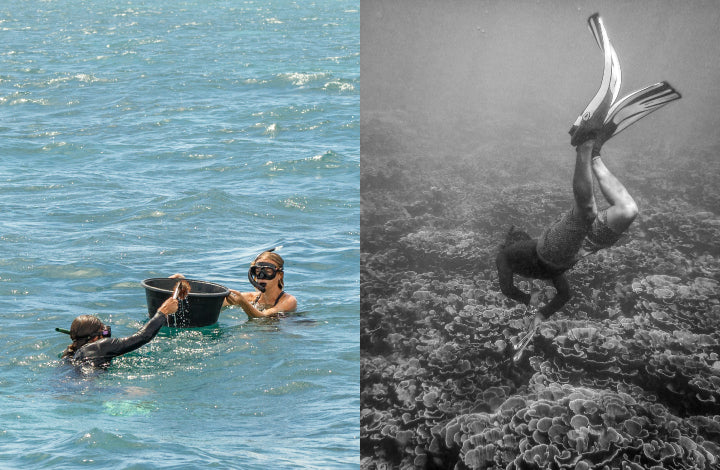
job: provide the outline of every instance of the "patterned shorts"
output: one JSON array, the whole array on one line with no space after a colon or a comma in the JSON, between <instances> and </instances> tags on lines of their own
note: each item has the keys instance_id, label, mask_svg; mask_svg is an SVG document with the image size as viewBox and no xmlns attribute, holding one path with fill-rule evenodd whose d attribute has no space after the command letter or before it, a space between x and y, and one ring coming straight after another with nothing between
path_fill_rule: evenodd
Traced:
<instances>
[{"instance_id":1,"label":"patterned shorts","mask_svg":"<svg viewBox=\"0 0 720 470\"><path fill-rule=\"evenodd\" d=\"M574 208L557 218L541 235L538 241L537 250L538 257L547 265L555 269L567 269L573 266L578 260L578 252L582 248L592 252L612 246L617 242L621 235L612 230L607 224L607 209L602 210L592 221L575 214Z\"/></svg>"},{"instance_id":2,"label":"patterned shorts","mask_svg":"<svg viewBox=\"0 0 720 470\"><path fill-rule=\"evenodd\" d=\"M583 248L589 251L593 252L613 246L620 238L623 233L617 233L607 225L607 209L605 209L600 211L594 220L590 231L587 235Z\"/></svg>"}]
</instances>

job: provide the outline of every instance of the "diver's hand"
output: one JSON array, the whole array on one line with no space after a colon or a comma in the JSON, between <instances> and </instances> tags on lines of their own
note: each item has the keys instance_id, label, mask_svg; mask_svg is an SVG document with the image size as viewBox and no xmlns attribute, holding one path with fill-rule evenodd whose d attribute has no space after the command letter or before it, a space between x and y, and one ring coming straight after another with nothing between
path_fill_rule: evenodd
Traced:
<instances>
[{"instance_id":1,"label":"diver's hand","mask_svg":"<svg viewBox=\"0 0 720 470\"><path fill-rule=\"evenodd\" d=\"M185 276L179 273L177 273L170 276L169 277L169 278L176 279L185 279Z\"/></svg>"},{"instance_id":2,"label":"diver's hand","mask_svg":"<svg viewBox=\"0 0 720 470\"><path fill-rule=\"evenodd\" d=\"M170 297L159 307L157 311L167 316L176 312L178 308L178 302L175 298Z\"/></svg>"},{"instance_id":3,"label":"diver's hand","mask_svg":"<svg viewBox=\"0 0 720 470\"><path fill-rule=\"evenodd\" d=\"M528 305L532 307L537 307L539 303L540 291L536 291L531 293L531 295L530 300Z\"/></svg>"},{"instance_id":4,"label":"diver's hand","mask_svg":"<svg viewBox=\"0 0 720 470\"><path fill-rule=\"evenodd\" d=\"M539 327L541 323L545 320L544 316L538 311L537 311L533 319L531 327L534 330Z\"/></svg>"},{"instance_id":5,"label":"diver's hand","mask_svg":"<svg viewBox=\"0 0 720 470\"><path fill-rule=\"evenodd\" d=\"M242 299L242 295L241 292L237 291L238 290L229 289L229 293L227 297L227 300L228 304L233 305L237 305L240 301Z\"/></svg>"}]
</instances>

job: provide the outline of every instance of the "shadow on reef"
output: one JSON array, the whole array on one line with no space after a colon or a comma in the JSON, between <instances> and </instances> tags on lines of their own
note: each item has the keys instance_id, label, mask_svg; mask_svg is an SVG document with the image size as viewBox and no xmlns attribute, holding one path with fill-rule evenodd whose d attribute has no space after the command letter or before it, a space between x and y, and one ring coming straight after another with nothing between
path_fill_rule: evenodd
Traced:
<instances>
[{"instance_id":1,"label":"shadow on reef","mask_svg":"<svg viewBox=\"0 0 720 470\"><path fill-rule=\"evenodd\" d=\"M516 183L495 173L470 185L458 185L457 174L478 173L476 168L410 165L407 171L395 174L392 183L363 192L361 227L361 463L364 469L407 468L603 469L720 468L720 279L720 218L706 206L720 200L712 175L717 175L718 164L705 169L679 168L673 177L664 176L662 188L644 187L636 197L643 210L629 234L619 245L581 262L569 275L575 296L560 312L544 323L522 362L514 366L509 360L513 342L525 331L530 318L525 306L515 304L500 293L494 266L495 249L512 223L535 235L567 205L568 189ZM699 207L693 199L667 198L667 194L677 194L690 181L707 189ZM541 290L541 303L555 294L552 288L541 282L522 280L519 288ZM382 174L382 163L371 159L367 164ZM404 188L429 188L424 192ZM443 204L427 204L438 198Z\"/></svg>"}]
</instances>

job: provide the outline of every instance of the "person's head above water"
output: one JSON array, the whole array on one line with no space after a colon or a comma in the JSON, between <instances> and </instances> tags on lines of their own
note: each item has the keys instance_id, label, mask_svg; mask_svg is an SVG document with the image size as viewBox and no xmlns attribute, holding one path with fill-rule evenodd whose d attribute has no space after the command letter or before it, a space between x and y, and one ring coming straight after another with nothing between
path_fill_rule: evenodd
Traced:
<instances>
[{"instance_id":1,"label":"person's head above water","mask_svg":"<svg viewBox=\"0 0 720 470\"><path fill-rule=\"evenodd\" d=\"M86 344L97 340L101 338L107 338L111 337L111 328L103 324L99 318L91 315L80 315L73 320L69 331L60 329L55 330L69 334L73 342L67 348L63 354L63 357L72 357L76 351Z\"/></svg>"},{"instance_id":2,"label":"person's head above water","mask_svg":"<svg viewBox=\"0 0 720 470\"><path fill-rule=\"evenodd\" d=\"M110 328L105 326L99 318L89 315L81 315L74 319L71 325L70 332L71 340L76 341L86 339L91 339L97 337L110 337Z\"/></svg>"},{"instance_id":3,"label":"person's head above water","mask_svg":"<svg viewBox=\"0 0 720 470\"><path fill-rule=\"evenodd\" d=\"M278 287L282 291L284 287L284 272L283 270L284 262L283 258L272 250L265 251L258 255L252 263L248 272L248 278L252 285L260 291L264 292L276 282Z\"/></svg>"}]
</instances>

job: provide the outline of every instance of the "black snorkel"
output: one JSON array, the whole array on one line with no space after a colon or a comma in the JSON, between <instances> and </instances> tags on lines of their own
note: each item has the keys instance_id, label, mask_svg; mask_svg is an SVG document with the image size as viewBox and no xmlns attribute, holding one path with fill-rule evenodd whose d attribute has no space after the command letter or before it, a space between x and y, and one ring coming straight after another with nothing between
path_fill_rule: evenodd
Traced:
<instances>
[{"instance_id":1,"label":"black snorkel","mask_svg":"<svg viewBox=\"0 0 720 470\"><path fill-rule=\"evenodd\" d=\"M87 338L90 338L96 336L101 336L101 338L110 338L111 336L111 327L109 326L104 326L102 330L100 331L95 335L87 336ZM55 328L55 331L61 333L69 335L72 335L71 331L66 329L60 328ZM83 338L79 338L77 339L81 339Z\"/></svg>"},{"instance_id":2,"label":"black snorkel","mask_svg":"<svg viewBox=\"0 0 720 470\"><path fill-rule=\"evenodd\" d=\"M253 273L253 267L251 266L248 271L248 279L251 284L257 289L261 292L264 293L266 289L265 287L265 283L258 283L254 274Z\"/></svg>"}]
</instances>

